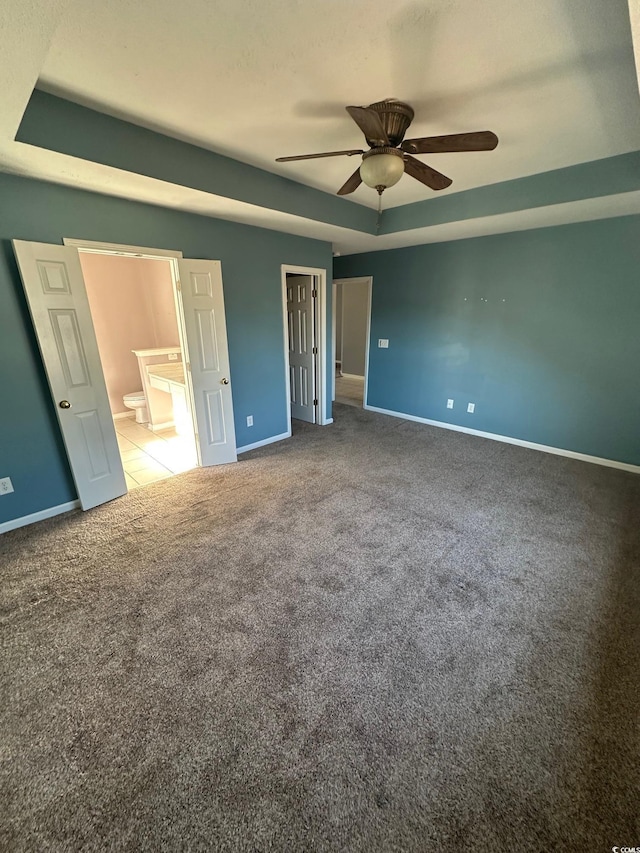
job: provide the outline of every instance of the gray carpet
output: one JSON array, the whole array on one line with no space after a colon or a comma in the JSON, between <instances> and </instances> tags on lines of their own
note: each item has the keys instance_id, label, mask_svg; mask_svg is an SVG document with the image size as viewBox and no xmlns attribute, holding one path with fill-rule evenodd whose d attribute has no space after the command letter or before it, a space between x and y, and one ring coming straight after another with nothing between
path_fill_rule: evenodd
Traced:
<instances>
[{"instance_id":1,"label":"gray carpet","mask_svg":"<svg viewBox=\"0 0 640 853\"><path fill-rule=\"evenodd\" d=\"M12 851L140 850L287 851L609 851L613 845L639 845L640 476L338 406L333 427L296 426L293 439L244 455L237 466L193 471L147 487L89 513L73 513L1 536L2 595L2 750L0 847Z\"/></svg>"}]
</instances>

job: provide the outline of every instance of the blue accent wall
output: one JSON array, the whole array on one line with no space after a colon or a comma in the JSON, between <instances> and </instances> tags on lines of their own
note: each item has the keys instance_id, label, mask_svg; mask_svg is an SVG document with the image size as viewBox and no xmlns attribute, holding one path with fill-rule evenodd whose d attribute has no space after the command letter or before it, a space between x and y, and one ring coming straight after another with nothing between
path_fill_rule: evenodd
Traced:
<instances>
[{"instance_id":1,"label":"blue accent wall","mask_svg":"<svg viewBox=\"0 0 640 853\"><path fill-rule=\"evenodd\" d=\"M367 403L377 407L636 465L640 463L640 215L584 223L394 250L341 257L334 260L335 278L373 275L371 339ZM389 350L376 347L378 338L389 338ZM466 414L467 402L475 402L475 414ZM453 411L446 408L447 398L456 400Z\"/></svg>"},{"instance_id":2,"label":"blue accent wall","mask_svg":"<svg viewBox=\"0 0 640 853\"><path fill-rule=\"evenodd\" d=\"M287 431L282 305L281 264L292 264L327 269L330 281L332 254L328 243L100 195L0 173L0 385L3 401L0 411L0 477L11 476L16 492L0 499L0 522L12 520L77 498L37 346L10 240L18 239L59 244L68 237L182 251L186 258L219 259L222 265L237 444L243 446ZM247 429L246 416L253 413L255 426ZM331 327L328 323L328 352L331 352ZM331 287L327 293L329 317L331 310ZM326 364L329 388L331 364Z\"/></svg>"}]
</instances>

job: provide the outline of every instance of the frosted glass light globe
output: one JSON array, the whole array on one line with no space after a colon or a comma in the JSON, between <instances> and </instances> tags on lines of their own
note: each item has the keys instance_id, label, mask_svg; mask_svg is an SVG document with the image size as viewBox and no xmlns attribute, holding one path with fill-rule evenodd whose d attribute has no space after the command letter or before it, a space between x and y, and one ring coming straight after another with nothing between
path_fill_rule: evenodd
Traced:
<instances>
[{"instance_id":1,"label":"frosted glass light globe","mask_svg":"<svg viewBox=\"0 0 640 853\"><path fill-rule=\"evenodd\" d=\"M401 155L388 153L384 151L373 153L365 157L360 167L360 177L365 184L372 188L382 187L387 188L397 184L404 172L404 162Z\"/></svg>"}]
</instances>

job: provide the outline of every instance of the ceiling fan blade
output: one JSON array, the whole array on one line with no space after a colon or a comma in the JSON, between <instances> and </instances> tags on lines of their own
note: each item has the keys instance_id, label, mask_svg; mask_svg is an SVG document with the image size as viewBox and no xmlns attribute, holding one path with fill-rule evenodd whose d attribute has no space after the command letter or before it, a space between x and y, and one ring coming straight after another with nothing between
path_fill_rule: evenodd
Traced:
<instances>
[{"instance_id":1,"label":"ceiling fan blade","mask_svg":"<svg viewBox=\"0 0 640 853\"><path fill-rule=\"evenodd\" d=\"M276 158L276 162L284 162L321 158L345 155L350 156L364 153L364 151L360 149L347 150L301 155L282 157Z\"/></svg>"},{"instance_id":2,"label":"ceiling fan blade","mask_svg":"<svg viewBox=\"0 0 640 853\"><path fill-rule=\"evenodd\" d=\"M435 191L443 190L452 184L452 180L424 163L406 154L405 159L405 172L411 176L429 187Z\"/></svg>"},{"instance_id":3,"label":"ceiling fan blade","mask_svg":"<svg viewBox=\"0 0 640 853\"><path fill-rule=\"evenodd\" d=\"M404 140L401 145L401 149L411 154L449 152L477 151L494 150L498 143L498 137L492 131L482 131L478 132L453 134Z\"/></svg>"},{"instance_id":4,"label":"ceiling fan blade","mask_svg":"<svg viewBox=\"0 0 640 853\"><path fill-rule=\"evenodd\" d=\"M345 108L364 134L367 141L371 147L389 146L389 140L378 113L366 107L348 106Z\"/></svg>"},{"instance_id":5,"label":"ceiling fan blade","mask_svg":"<svg viewBox=\"0 0 640 853\"><path fill-rule=\"evenodd\" d=\"M359 187L362 182L359 167L349 178L341 188L337 192L338 195L346 195L351 193Z\"/></svg>"}]
</instances>

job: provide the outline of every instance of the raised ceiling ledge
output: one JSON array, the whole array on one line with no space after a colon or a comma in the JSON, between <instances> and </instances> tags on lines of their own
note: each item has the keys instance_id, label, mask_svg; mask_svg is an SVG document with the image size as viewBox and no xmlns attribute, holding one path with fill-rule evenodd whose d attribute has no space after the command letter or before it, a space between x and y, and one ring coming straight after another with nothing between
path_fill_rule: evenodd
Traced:
<instances>
[{"instance_id":1,"label":"raised ceiling ledge","mask_svg":"<svg viewBox=\"0 0 640 853\"><path fill-rule=\"evenodd\" d=\"M235 204L265 211L261 226L297 233L293 222L305 223L306 235L332 241L341 252L362 251L464 237L540 226L540 216L525 215L528 211L557 209L562 215L553 224L567 223L585 218L603 218L615 215L616 204L622 216L640 212L640 155L638 151L442 196L432 195L425 200L384 210L378 228L375 210L238 161L77 104L53 94L34 89L16 137L17 142L197 191L210 198L226 198ZM204 209L202 215L221 215Z\"/></svg>"}]
</instances>

